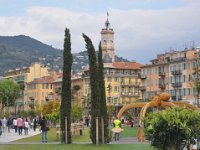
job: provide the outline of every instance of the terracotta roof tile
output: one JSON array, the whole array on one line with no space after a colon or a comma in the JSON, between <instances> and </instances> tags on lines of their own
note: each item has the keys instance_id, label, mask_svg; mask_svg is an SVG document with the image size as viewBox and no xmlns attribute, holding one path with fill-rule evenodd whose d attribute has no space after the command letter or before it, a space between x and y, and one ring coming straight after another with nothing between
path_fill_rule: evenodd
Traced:
<instances>
[{"instance_id":1,"label":"terracotta roof tile","mask_svg":"<svg viewBox=\"0 0 200 150\"><path fill-rule=\"evenodd\" d=\"M145 65L135 62L114 62L112 63L113 67L123 69L141 69L139 68Z\"/></svg>"}]
</instances>

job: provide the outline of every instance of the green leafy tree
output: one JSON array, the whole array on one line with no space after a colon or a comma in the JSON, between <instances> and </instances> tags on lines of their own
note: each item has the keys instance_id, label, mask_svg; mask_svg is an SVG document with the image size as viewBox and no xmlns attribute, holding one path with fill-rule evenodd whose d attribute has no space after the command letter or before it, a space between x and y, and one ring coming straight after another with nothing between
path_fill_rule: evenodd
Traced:
<instances>
[{"instance_id":1,"label":"green leafy tree","mask_svg":"<svg viewBox=\"0 0 200 150\"><path fill-rule=\"evenodd\" d=\"M190 149L190 145L195 143L195 139L199 138L200 136L200 112L196 110L187 109L185 108L175 107L175 108L163 110L156 113L150 113L145 117L143 118L144 128L144 132L147 139L151 140L151 145L156 148L160 150L181 150L185 147L187 147L187 149Z\"/></svg>"},{"instance_id":2,"label":"green leafy tree","mask_svg":"<svg viewBox=\"0 0 200 150\"><path fill-rule=\"evenodd\" d=\"M8 111L9 106L14 106L16 100L19 96L20 91L20 87L19 84L18 84L13 80L1 80L0 83L0 92L2 103L3 105L7 107L7 113L9 110Z\"/></svg>"},{"instance_id":3,"label":"green leafy tree","mask_svg":"<svg viewBox=\"0 0 200 150\"><path fill-rule=\"evenodd\" d=\"M60 116L61 116L60 120L61 132L63 133L62 136L61 140L64 144L65 140L67 138L67 144L69 144L72 142L71 139L71 70L73 58L72 59L71 48L71 37L69 29L66 28L65 31L64 47L63 56L63 79L62 86L61 99ZM67 136L66 138L65 135L65 117L67 117Z\"/></svg>"},{"instance_id":4,"label":"green leafy tree","mask_svg":"<svg viewBox=\"0 0 200 150\"><path fill-rule=\"evenodd\" d=\"M99 99L101 107L100 105L99 109L100 107L100 116L103 117L104 121L104 134L106 143L108 143L110 138L109 138L108 121L109 118L108 117L106 102L105 86L104 75L104 67L102 58L102 54L101 41L99 44L98 62L98 71L99 81L98 79L99 85L98 83L99 87ZM101 136L100 141L102 141L101 138L102 138ZM101 131L101 126L100 129Z\"/></svg>"},{"instance_id":5,"label":"green leafy tree","mask_svg":"<svg viewBox=\"0 0 200 150\"><path fill-rule=\"evenodd\" d=\"M74 122L77 122L81 120L83 112L83 109L82 108L77 106L73 106L72 109L71 113L71 117Z\"/></svg>"},{"instance_id":6,"label":"green leafy tree","mask_svg":"<svg viewBox=\"0 0 200 150\"><path fill-rule=\"evenodd\" d=\"M86 48L88 53L89 59L89 72L90 78L91 96L91 115L92 113L91 119L90 136L91 139L93 144L97 143L96 142L96 117L99 117L99 106L98 85L98 80L96 58L95 51L94 47L90 38L84 34L83 33L83 37L86 43Z\"/></svg>"}]
</instances>

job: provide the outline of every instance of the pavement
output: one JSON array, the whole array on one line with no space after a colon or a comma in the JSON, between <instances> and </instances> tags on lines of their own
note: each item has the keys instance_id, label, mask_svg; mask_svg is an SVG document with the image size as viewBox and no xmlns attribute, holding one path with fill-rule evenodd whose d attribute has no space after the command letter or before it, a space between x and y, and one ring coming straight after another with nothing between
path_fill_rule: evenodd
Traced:
<instances>
[{"instance_id":1,"label":"pavement","mask_svg":"<svg viewBox=\"0 0 200 150\"><path fill-rule=\"evenodd\" d=\"M42 144L41 141L35 142L17 142L15 141L21 139L36 135L42 133L38 130L40 129L36 129L36 131L30 130L28 134L29 135L24 135L24 132L23 135L19 135L19 134L14 132L14 130L10 130L12 131L10 133L6 132L7 133L2 133L2 135L0 137L0 144L14 144L12 145L19 144ZM108 144L141 144L141 142L138 142L136 137L123 137L122 139L121 137L119 141L112 141ZM73 142L73 144L93 144L90 142ZM60 142L47 142L49 143L44 143L47 144L60 144ZM150 144L147 142L143 142L143 144Z\"/></svg>"},{"instance_id":2,"label":"pavement","mask_svg":"<svg viewBox=\"0 0 200 150\"><path fill-rule=\"evenodd\" d=\"M10 133L6 132L1 134L3 135L0 136L0 144L7 144L14 141L25 138L36 135L42 133L38 130L40 129L36 129L36 131L30 130L28 131L28 135L24 135L24 133L21 134L23 135L19 135L17 131L17 133L15 133L14 129L11 129Z\"/></svg>"}]
</instances>

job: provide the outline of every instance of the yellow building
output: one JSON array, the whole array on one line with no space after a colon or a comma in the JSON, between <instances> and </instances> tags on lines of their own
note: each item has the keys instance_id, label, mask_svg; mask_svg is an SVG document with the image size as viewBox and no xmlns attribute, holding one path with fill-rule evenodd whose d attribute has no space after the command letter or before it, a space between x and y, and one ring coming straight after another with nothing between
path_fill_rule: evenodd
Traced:
<instances>
[{"instance_id":1,"label":"yellow building","mask_svg":"<svg viewBox=\"0 0 200 150\"><path fill-rule=\"evenodd\" d=\"M54 80L55 79L51 76L44 76L46 77L39 78L32 81L28 83L27 84L27 97L29 97L29 103L34 104L34 106L39 107L43 105L47 102L53 98L53 88L52 84Z\"/></svg>"},{"instance_id":2,"label":"yellow building","mask_svg":"<svg viewBox=\"0 0 200 150\"><path fill-rule=\"evenodd\" d=\"M139 68L143 66L143 65L136 62L114 62L110 63L104 63L104 75L105 81L106 97L106 101L107 105L120 106L127 104L133 103L137 101L142 99L140 91L140 79L138 75L139 74L141 69ZM84 70L84 85L83 89L85 98L86 97L90 95L90 89L89 74L88 70Z\"/></svg>"},{"instance_id":3,"label":"yellow building","mask_svg":"<svg viewBox=\"0 0 200 150\"><path fill-rule=\"evenodd\" d=\"M5 79L9 79L14 80L18 83L20 84L21 89L20 98L18 98L17 103L16 101L18 107L17 108L17 109L24 110L29 109L29 107L30 106L26 105L29 101L30 100L27 94L27 83L31 82L32 81L36 78L40 78L48 75L48 68L43 66L39 63L34 63L29 67L27 67L17 68L13 70L8 70L8 71L4 73L3 78Z\"/></svg>"}]
</instances>

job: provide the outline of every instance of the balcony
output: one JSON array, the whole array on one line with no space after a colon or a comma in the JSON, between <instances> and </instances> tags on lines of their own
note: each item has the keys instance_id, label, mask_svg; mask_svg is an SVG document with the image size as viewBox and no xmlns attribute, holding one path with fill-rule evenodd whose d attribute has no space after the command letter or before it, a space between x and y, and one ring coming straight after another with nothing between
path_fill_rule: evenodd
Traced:
<instances>
[{"instance_id":1,"label":"balcony","mask_svg":"<svg viewBox=\"0 0 200 150\"><path fill-rule=\"evenodd\" d=\"M137 82L135 82L134 85L134 87L139 87L140 84Z\"/></svg>"},{"instance_id":2,"label":"balcony","mask_svg":"<svg viewBox=\"0 0 200 150\"><path fill-rule=\"evenodd\" d=\"M146 91L146 87L144 86L140 86L139 90L140 89L142 91Z\"/></svg>"},{"instance_id":3,"label":"balcony","mask_svg":"<svg viewBox=\"0 0 200 150\"><path fill-rule=\"evenodd\" d=\"M165 72L163 71L159 71L159 74L158 72L159 76L164 77L165 77Z\"/></svg>"},{"instance_id":4,"label":"balcony","mask_svg":"<svg viewBox=\"0 0 200 150\"><path fill-rule=\"evenodd\" d=\"M121 92L121 96L124 97L139 97L139 92Z\"/></svg>"},{"instance_id":5,"label":"balcony","mask_svg":"<svg viewBox=\"0 0 200 150\"><path fill-rule=\"evenodd\" d=\"M176 83L172 83L172 87L176 88L181 87L182 87L182 83L180 82L174 82Z\"/></svg>"},{"instance_id":6,"label":"balcony","mask_svg":"<svg viewBox=\"0 0 200 150\"><path fill-rule=\"evenodd\" d=\"M20 78L16 78L15 81L18 83L24 82L24 77L18 77Z\"/></svg>"},{"instance_id":7,"label":"balcony","mask_svg":"<svg viewBox=\"0 0 200 150\"><path fill-rule=\"evenodd\" d=\"M170 74L175 75L181 75L182 74L181 70L174 70L170 72L172 73Z\"/></svg>"},{"instance_id":8,"label":"balcony","mask_svg":"<svg viewBox=\"0 0 200 150\"><path fill-rule=\"evenodd\" d=\"M147 77L148 76L144 74L140 74L140 79L146 79Z\"/></svg>"},{"instance_id":9,"label":"balcony","mask_svg":"<svg viewBox=\"0 0 200 150\"><path fill-rule=\"evenodd\" d=\"M182 96L180 95L176 96L171 96L171 99L175 101L178 100L182 100Z\"/></svg>"},{"instance_id":10,"label":"balcony","mask_svg":"<svg viewBox=\"0 0 200 150\"><path fill-rule=\"evenodd\" d=\"M165 89L165 84L163 83L159 83L159 88L164 89Z\"/></svg>"},{"instance_id":11,"label":"balcony","mask_svg":"<svg viewBox=\"0 0 200 150\"><path fill-rule=\"evenodd\" d=\"M130 86L128 87L134 86L136 86L132 84L134 83L128 82L130 83L122 82L121 81L121 86L125 87L123 86Z\"/></svg>"}]
</instances>

